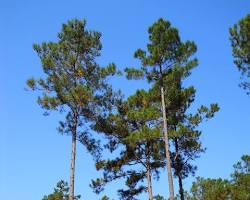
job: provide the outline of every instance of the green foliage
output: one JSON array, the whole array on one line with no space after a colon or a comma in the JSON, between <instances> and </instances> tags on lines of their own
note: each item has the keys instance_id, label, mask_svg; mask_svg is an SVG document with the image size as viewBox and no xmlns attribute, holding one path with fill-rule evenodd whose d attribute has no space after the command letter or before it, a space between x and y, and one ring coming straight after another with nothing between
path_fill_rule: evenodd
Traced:
<instances>
[{"instance_id":1,"label":"green foliage","mask_svg":"<svg viewBox=\"0 0 250 200\"><path fill-rule=\"evenodd\" d=\"M229 200L230 198L230 185L229 181L221 179L206 179L198 177L195 183L193 183L191 191L192 193L192 198L191 196L190 200Z\"/></svg>"},{"instance_id":2,"label":"green foliage","mask_svg":"<svg viewBox=\"0 0 250 200\"><path fill-rule=\"evenodd\" d=\"M162 133L161 116L160 112L161 106L159 94L157 91L158 84L154 84L152 88L147 92L143 90L138 90L135 95L128 97L127 101L121 103L117 106L118 114L111 114L107 119L100 119L96 127L97 130L105 133L109 139L109 144L105 146L112 152L120 148L121 149L120 156L112 160L102 160L96 164L97 170L104 169L104 175L102 179L98 179L92 182L93 190L98 193L103 190L104 185L109 182L121 178L127 177L126 185L129 187L129 190L119 190L123 199L130 198L146 190L148 188L142 185L136 189L136 185L139 185L139 181L145 179L146 171L137 171L135 169L138 164L147 169L147 160L141 158L146 158L150 155L150 166L154 176L159 177L159 168L164 168L165 164L164 149L164 143ZM165 80L168 84L169 91L166 95L167 108L170 138L172 142L174 149L171 154L172 164L176 177L180 177L181 181L190 174L194 174L196 167L190 162L199 156L204 150L199 140L201 132L197 130L199 124L205 120L213 117L215 112L219 109L217 104L213 104L209 107L201 106L194 115L190 114L186 112L193 101L195 92L194 87L185 88L179 87L181 83L173 79L175 70L168 74Z\"/></svg>"},{"instance_id":3,"label":"green foliage","mask_svg":"<svg viewBox=\"0 0 250 200\"><path fill-rule=\"evenodd\" d=\"M166 200L163 196L159 195L156 195L154 198L154 200Z\"/></svg>"},{"instance_id":4,"label":"green foliage","mask_svg":"<svg viewBox=\"0 0 250 200\"><path fill-rule=\"evenodd\" d=\"M105 196L102 197L101 200L110 200L110 198L105 195Z\"/></svg>"},{"instance_id":5,"label":"green foliage","mask_svg":"<svg viewBox=\"0 0 250 200\"><path fill-rule=\"evenodd\" d=\"M147 51L139 49L133 55L141 61L141 69L129 68L125 69L128 78L141 78L143 73L148 81L154 83L153 87L158 91L158 95L159 100L162 95L164 95L165 103L161 102L162 106L166 107L168 127L167 126L168 132L174 132L176 125L183 122L182 119L176 119L175 115L184 105L179 100L181 97L181 80L190 75L190 70L197 65L197 59L192 57L197 50L195 43L191 41L182 42L177 29L171 26L170 22L164 20L161 18L148 28L149 37L149 41L147 45ZM168 151L166 154L167 162L172 163L172 167L177 166L172 162L176 160L169 160ZM170 180L172 179L171 170L168 168L169 179ZM174 193L173 189L170 189L170 194ZM170 181L169 183L172 188L173 183ZM164 94L159 92L164 90ZM170 149L167 143L167 149ZM180 104L175 104L176 101ZM169 138L169 135L165 136ZM175 142L179 142L176 139ZM184 112L186 111L184 107ZM177 123L173 121L178 121Z\"/></svg>"},{"instance_id":6,"label":"green foliage","mask_svg":"<svg viewBox=\"0 0 250 200\"><path fill-rule=\"evenodd\" d=\"M190 41L182 42L177 29L171 26L170 22L164 20L161 18L156 22L148 29L149 37L149 42L147 45L147 51L140 49L137 50L134 55L136 59L137 58L141 60L142 65L141 70L132 68L126 68L128 78L137 78L142 77L143 72L149 82L154 81L158 82L162 80L168 74L171 69L178 67L186 67L186 69L191 69L197 65L197 59L191 57L196 51L196 45Z\"/></svg>"},{"instance_id":7,"label":"green foliage","mask_svg":"<svg viewBox=\"0 0 250 200\"><path fill-rule=\"evenodd\" d=\"M132 68L126 68L125 70L127 79L131 80L132 79L138 80L143 78L144 76L144 75L143 71L138 69Z\"/></svg>"},{"instance_id":8,"label":"green foliage","mask_svg":"<svg viewBox=\"0 0 250 200\"><path fill-rule=\"evenodd\" d=\"M234 171L231 175L231 179L230 180L216 179L206 179L198 177L194 183L193 184L191 190L191 194L190 200L232 200L230 199L237 200L245 200L250 199L250 156L248 155L244 155L239 162L234 165Z\"/></svg>"},{"instance_id":9,"label":"green foliage","mask_svg":"<svg viewBox=\"0 0 250 200\"><path fill-rule=\"evenodd\" d=\"M65 120L61 121L58 131L63 134L71 134L81 141L96 158L96 169L104 172L102 177L92 181L91 186L96 193L100 193L107 183L120 179L124 179L127 188L118 190L121 199L133 200L139 194L148 190L148 187L143 180L148 179L148 173L158 180L160 170L166 166L164 141L162 132L161 97L160 88L164 88L164 95L167 117L169 138L171 146L171 162L174 174L178 179L181 199L189 198L183 191L182 180L195 172L196 168L192 161L199 157L205 151L200 140L201 132L198 127L203 121L212 118L219 109L218 104L212 104L208 107L202 105L194 114L187 112L195 99L195 87L183 87L183 80L191 75L191 71L199 63L193 56L197 49L195 43L191 41L182 42L177 29L171 26L170 22L160 19L148 28L149 40L146 51L139 49L135 52L135 58L141 59L141 69L129 68L124 69L128 79L137 79L146 78L151 85L149 91L139 90L125 100L119 97L115 99L111 86L107 83L106 78L117 73L116 66L112 63L105 67L99 66L94 59L100 55L101 47L100 39L101 35L99 32L86 30L86 21L72 20L63 25L62 31L58 35L58 42L52 42L33 45L41 61L44 74L43 78L37 79L32 78L27 81L27 85L33 90L41 91L37 103L48 112L55 110L65 114ZM228 181L198 178L192 189L193 199L214 199L220 199L226 197L228 190L232 192L234 187ZM88 127L104 134L108 141L104 146L106 152L115 153L116 157L100 158L100 147L94 137L89 134ZM63 190L57 190L52 194L42 200L68 200L68 190L63 181L62 186ZM249 179L235 173L233 177L235 181L243 184L241 191L249 191L243 186ZM246 169L241 162L236 170ZM154 199L161 200L165 199L158 195ZM106 195L101 200L109 200ZM216 188L210 187L216 184Z\"/></svg>"},{"instance_id":10,"label":"green foliage","mask_svg":"<svg viewBox=\"0 0 250 200\"><path fill-rule=\"evenodd\" d=\"M246 199L250 199L250 155L244 155L239 162L234 165L234 172L231 174L232 180L231 179L232 185L232 199L242 200Z\"/></svg>"},{"instance_id":11,"label":"green foliage","mask_svg":"<svg viewBox=\"0 0 250 200\"><path fill-rule=\"evenodd\" d=\"M193 86L185 88L183 86L183 80L191 75L191 70L197 66L198 62L194 55L197 49L197 48L194 42L190 41L182 42L177 29L171 26L170 22L164 20L164 19L160 19L148 28L149 38L149 42L147 45L147 52L139 48L135 53L135 57L140 59L142 65L140 69L130 68L126 68L125 71L129 79L138 79L143 77L142 75L147 78L148 81L154 83L153 88L156 91L155 96L160 103L160 87L164 87L165 95L164 93L169 137L172 143L171 161L175 176L179 179L180 192L183 200L184 191L182 187L182 179L186 178L189 174L194 174L196 168L191 161L199 157L205 150L202 146L200 139L201 132L198 129L199 125L205 120L213 117L215 112L219 110L218 104L211 104L210 108L205 106L200 107L195 114L189 114L188 111L195 98L195 90Z\"/></svg>"},{"instance_id":12,"label":"green foliage","mask_svg":"<svg viewBox=\"0 0 250 200\"><path fill-rule=\"evenodd\" d=\"M165 95L169 134L170 140L173 147L171 152L171 156L172 166L174 170L174 175L178 178L179 186L179 192L182 200L184 197L184 190L182 184L182 180L190 175L188 174L194 175L197 168L192 161L196 159L206 150L202 146L200 139L202 133L199 129L199 125L205 120L212 118L219 109L218 104L211 104L210 107L200 106L195 113L189 113L188 110L194 101L195 99L195 90L192 86L184 88L183 85L182 80L191 74L190 69L186 69L185 67L179 68L176 67L168 73L164 80L164 85L166 85L167 91Z\"/></svg>"},{"instance_id":13,"label":"green foliage","mask_svg":"<svg viewBox=\"0 0 250 200\"><path fill-rule=\"evenodd\" d=\"M248 14L236 24L229 29L230 34L230 38L232 49L235 64L241 73L242 82L240 86L247 90L247 94L250 94L250 84L248 78L249 80L250 74L250 14Z\"/></svg>"},{"instance_id":14,"label":"green foliage","mask_svg":"<svg viewBox=\"0 0 250 200\"><path fill-rule=\"evenodd\" d=\"M69 188L67 182L60 180L57 184L55 189L54 187L54 192L51 194L44 196L42 200L69 200ZM74 200L78 200L80 199L80 195L76 195Z\"/></svg>"},{"instance_id":15,"label":"green foliage","mask_svg":"<svg viewBox=\"0 0 250 200\"><path fill-rule=\"evenodd\" d=\"M128 189L120 189L118 192L122 200L123 199L135 199L136 196L143 192L147 191L147 185L143 182L147 177L147 172L151 174L156 178L159 178L159 169L165 167L164 154L164 145L161 134L161 124L159 121L160 116L159 103L155 99L154 90L145 91L143 90L138 90L135 94L131 96L125 101L121 100L116 106L118 110L114 113L112 113L105 118L99 119L94 130L104 133L108 139L108 143L105 145L106 149L112 153L115 152L119 155L113 159L101 160L96 163L96 168L103 171L103 177L92 181L91 186L97 194L102 191L107 183L123 178Z\"/></svg>"},{"instance_id":16,"label":"green foliage","mask_svg":"<svg viewBox=\"0 0 250 200\"><path fill-rule=\"evenodd\" d=\"M94 140L85 127L83 123L88 124L93 120L95 115L104 114L106 110L111 108L112 94L112 90L110 85L106 81L107 76L116 74L116 66L112 63L105 67L99 66L95 61L96 57L100 56L102 46L100 41L101 33L94 31L90 31L86 29L86 21L74 19L63 24L61 32L59 33L57 42L44 42L41 44L34 44L33 48L40 58L44 74L43 78L36 79L32 78L27 80L27 84L32 90L36 90L41 93L38 98L38 103L42 108L46 110L45 114L49 114L49 112L54 110L65 113L65 120L61 121L58 131L63 134L71 134L76 135L77 139L81 141L93 155L97 155L96 149L99 146L95 145Z\"/></svg>"},{"instance_id":17,"label":"green foliage","mask_svg":"<svg viewBox=\"0 0 250 200\"><path fill-rule=\"evenodd\" d=\"M97 64L95 60L100 54L102 46L100 41L101 33L94 31L90 31L86 29L86 21L74 19L63 24L61 32L58 35L58 41L54 42L44 42L41 44L34 44L33 47L40 59L42 67L44 73L43 78L34 79L34 78L27 80L27 84L32 90L36 90L40 92L38 99L38 103L42 108L46 110L45 115L52 111L58 111L64 114L65 118L59 122L58 131L62 134L67 134L72 136L72 143L70 181L70 195L69 199L73 200L74 192L75 153L76 145L76 140L79 140L96 159L98 159L100 149L97 141L89 131L91 125L98 115L104 114L112 108L113 92L111 86L107 83L106 78L110 75L116 74L116 66L112 63L106 67L102 67Z\"/></svg>"}]
</instances>

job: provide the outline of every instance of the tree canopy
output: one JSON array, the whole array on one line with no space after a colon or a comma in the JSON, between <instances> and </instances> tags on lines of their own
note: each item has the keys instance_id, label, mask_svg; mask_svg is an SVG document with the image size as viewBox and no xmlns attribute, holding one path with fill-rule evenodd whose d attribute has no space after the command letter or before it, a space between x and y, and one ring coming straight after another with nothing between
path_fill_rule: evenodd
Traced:
<instances>
[{"instance_id":1,"label":"tree canopy","mask_svg":"<svg viewBox=\"0 0 250 200\"><path fill-rule=\"evenodd\" d=\"M248 14L237 23L232 26L229 30L230 34L230 38L232 49L234 60L234 62L241 74L241 77L242 81L240 85L244 89L247 91L247 94L250 94L250 84L249 80L250 76L250 14Z\"/></svg>"},{"instance_id":2,"label":"tree canopy","mask_svg":"<svg viewBox=\"0 0 250 200\"><path fill-rule=\"evenodd\" d=\"M160 110L160 102L156 101L155 97L154 90L144 91L146 90L139 90L133 95L129 96L126 101L121 101L117 106L117 113L112 113L104 119L99 119L94 129L103 133L108 137L108 144L105 145L106 149L111 153L119 154L112 160L109 156L107 160L101 160L95 164L98 170L103 170L103 178L92 181L92 186L97 193L101 192L104 185L109 182L124 178L128 190L120 189L119 193L122 199L135 199L137 195L145 191L148 191L150 200L153 200L151 176L159 178L159 169L165 167L164 152L164 147L161 133ZM145 178L148 184L143 184Z\"/></svg>"},{"instance_id":3,"label":"tree canopy","mask_svg":"<svg viewBox=\"0 0 250 200\"><path fill-rule=\"evenodd\" d=\"M74 19L63 24L61 32L58 34L58 42L44 42L41 44L34 44L33 48L39 56L44 74L42 78L36 79L32 78L27 81L28 86L33 90L39 91L38 104L46 111L47 115L51 111L57 111L64 114L65 118L59 124L58 131L63 134L67 134L72 135L72 144L70 174L70 195L69 200L74 200L74 194L75 159L76 154L76 139L86 146L87 150L95 156L98 156L99 149L92 135L90 134L88 125L94 120L96 115L103 114L106 110L110 108L110 103L112 100L112 89L106 80L107 76L112 75L116 72L115 64L111 64L106 67L102 67L97 64L95 60L100 54L102 46L100 40L101 34L96 31L90 31L86 29L86 21Z\"/></svg>"},{"instance_id":4,"label":"tree canopy","mask_svg":"<svg viewBox=\"0 0 250 200\"><path fill-rule=\"evenodd\" d=\"M228 180L219 178L220 179L211 179L209 178L207 179L199 177L195 180L197 181L193 183L191 190L191 193L190 200L232 200L230 199L237 200L245 200L250 199L250 157L249 155L245 155L241 157L241 161L237 162L234 166L234 171L231 175L231 179Z\"/></svg>"},{"instance_id":5,"label":"tree canopy","mask_svg":"<svg viewBox=\"0 0 250 200\"><path fill-rule=\"evenodd\" d=\"M108 183L119 181L123 181L125 186L118 189L119 199L128 200L137 200L142 193L147 192L149 200L160 200L167 199L159 194L155 196L152 181L160 179L162 171L167 169L169 192L169 200L246 200L250 199L250 155L245 155L233 166L234 170L229 179L197 177L191 188L190 193L184 190L183 180L190 175L195 175L197 168L195 160L201 156L206 150L201 140L202 132L199 127L202 123L214 117L215 113L219 111L218 103L213 103L207 106L202 104L195 109L191 108L196 98L196 90L194 86L189 86L183 82L191 76L192 70L198 66L198 60L195 56L197 49L195 42L188 40L183 42L177 28L173 27L169 21L160 18L148 28L148 40L145 50L138 48L133 56L140 61L140 67L128 67L124 69L127 79L145 79L149 85L148 89L139 89L125 99L120 91L115 93L107 78L118 74L115 64L111 63L106 66L101 66L96 60L102 55L101 32L87 29L85 20L74 19L63 24L56 41L34 44L33 47L40 60L43 73L40 78L31 78L27 80L27 84L30 89L38 93L37 103L45 110L44 114L48 115L54 110L63 116L59 122L58 133L71 136L71 144L70 179L69 183L62 181L58 182L53 193L44 196L42 200L77 200L81 197L74 194L75 176L76 147L77 141L84 145L89 153L94 157L96 170L102 172L101 176L91 182L90 187L98 194L102 192ZM250 95L250 13L229 29L234 62L241 74L242 81L240 85ZM179 194L174 194L174 177L179 186ZM101 200L111 199L105 193Z\"/></svg>"},{"instance_id":6,"label":"tree canopy","mask_svg":"<svg viewBox=\"0 0 250 200\"><path fill-rule=\"evenodd\" d=\"M54 192L50 194L43 197L42 200L69 200L69 190L68 183L62 180L60 181L59 181L54 189ZM80 195L76 195L78 196L75 196L75 200L79 200L80 199Z\"/></svg>"}]
</instances>

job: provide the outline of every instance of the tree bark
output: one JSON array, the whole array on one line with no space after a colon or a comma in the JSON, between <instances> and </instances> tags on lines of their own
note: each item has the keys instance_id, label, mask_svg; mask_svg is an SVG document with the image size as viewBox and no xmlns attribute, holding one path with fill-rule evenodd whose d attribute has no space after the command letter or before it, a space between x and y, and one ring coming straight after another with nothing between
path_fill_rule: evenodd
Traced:
<instances>
[{"instance_id":1,"label":"tree bark","mask_svg":"<svg viewBox=\"0 0 250 200\"><path fill-rule=\"evenodd\" d=\"M150 168L148 169L147 170L147 176L148 186L148 190L149 200L153 200L152 184L151 177L151 172Z\"/></svg>"},{"instance_id":2,"label":"tree bark","mask_svg":"<svg viewBox=\"0 0 250 200\"><path fill-rule=\"evenodd\" d=\"M161 88L161 102L162 106L163 122L163 126L165 146L165 151L167 163L168 183L169 181L169 198L170 200L174 200L174 191L173 180L171 167L171 163L169 147L168 133L167 126L166 110L165 105L164 93L164 89L162 85Z\"/></svg>"},{"instance_id":3,"label":"tree bark","mask_svg":"<svg viewBox=\"0 0 250 200\"><path fill-rule=\"evenodd\" d=\"M178 154L179 150L178 140L176 139L174 139L175 146L176 158L175 160L176 164L176 173L178 178L179 190L180 198L181 200L185 200L184 197L184 192L182 180L181 173L181 169L179 168L180 164L180 159Z\"/></svg>"},{"instance_id":4,"label":"tree bark","mask_svg":"<svg viewBox=\"0 0 250 200\"><path fill-rule=\"evenodd\" d=\"M70 185L69 200L74 200L74 185L75 169L75 164L76 148L76 132L74 133L72 133L72 143L71 158L70 174Z\"/></svg>"},{"instance_id":5,"label":"tree bark","mask_svg":"<svg viewBox=\"0 0 250 200\"><path fill-rule=\"evenodd\" d=\"M184 195L184 191L183 186L182 179L180 175L178 175L179 189L180 198L181 200L185 200Z\"/></svg>"},{"instance_id":6,"label":"tree bark","mask_svg":"<svg viewBox=\"0 0 250 200\"><path fill-rule=\"evenodd\" d=\"M146 172L147 176L148 190L149 200L153 200L152 182L151 177L151 168L150 157L150 153L149 144L147 141L146 146Z\"/></svg>"}]
</instances>

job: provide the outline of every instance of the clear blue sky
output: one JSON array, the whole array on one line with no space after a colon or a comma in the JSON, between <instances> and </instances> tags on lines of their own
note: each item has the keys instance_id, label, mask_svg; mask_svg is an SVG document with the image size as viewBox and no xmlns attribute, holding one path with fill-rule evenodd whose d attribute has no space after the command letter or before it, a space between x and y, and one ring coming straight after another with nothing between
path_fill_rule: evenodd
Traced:
<instances>
[{"instance_id":1,"label":"clear blue sky","mask_svg":"<svg viewBox=\"0 0 250 200\"><path fill-rule=\"evenodd\" d=\"M186 84L193 85L197 88L197 98L194 108L201 104L208 104L212 102L218 102L221 109L214 119L202 125L201 130L203 130L202 140L207 152L196 162L198 166L197 176L212 177L223 177L227 178L232 170L232 165L244 154L250 154L250 99L243 90L238 87L239 79L239 74L233 63L229 40L228 28L233 24L250 12L250 1L242 0L198 0L180 1L160 0L156 1L130 0L123 1L111 0L101 1L93 0L89 1L77 0L67 1L63 0L17 1L9 0L0 2L0 61L1 70L0 77L1 105L0 126L0 197L4 200L40 200L44 194L51 192L56 182L61 179L69 180L70 138L57 134L56 129L59 115L53 114L47 117L42 115L43 111L36 103L36 94L24 90L26 79L33 75L37 77L42 74L38 57L32 49L32 44L55 39L63 23L72 18L78 18L87 19L88 27L102 32L103 51L99 61L101 65L113 61L121 68L138 64L133 58L133 52L140 47L145 47L147 39L147 27L160 17L170 20L174 26L178 28L183 39L194 40L198 46L197 56L200 64L193 72ZM76 193L81 194L84 200L94 200L99 199L88 186L91 179L98 176L94 168L92 159L80 144L77 148L76 181ZM146 87L144 83L128 82L123 79L113 81L115 88L120 88L127 95L132 94L136 88ZM168 190L166 176L164 171L160 182L154 185L154 192L166 195ZM106 193L116 199L116 187L121 186L121 182L107 186ZM188 190L193 180L192 176L184 181L184 186ZM140 199L148 199L143 195Z\"/></svg>"}]
</instances>

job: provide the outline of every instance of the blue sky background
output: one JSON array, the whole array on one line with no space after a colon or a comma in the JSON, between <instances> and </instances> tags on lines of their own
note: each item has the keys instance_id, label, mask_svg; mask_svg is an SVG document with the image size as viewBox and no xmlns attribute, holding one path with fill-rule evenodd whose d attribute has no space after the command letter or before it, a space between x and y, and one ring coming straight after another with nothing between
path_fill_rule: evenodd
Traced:
<instances>
[{"instance_id":1,"label":"blue sky background","mask_svg":"<svg viewBox=\"0 0 250 200\"><path fill-rule=\"evenodd\" d=\"M198 46L197 56L199 60L199 65L185 84L194 85L197 89L195 108L201 104L207 104L218 101L221 109L214 119L204 124L200 127L203 132L202 138L203 144L207 148L207 152L195 162L198 166L197 176L227 178L232 171L232 165L244 154L250 154L250 114L250 97L246 95L244 91L238 87L239 79L239 74L233 63L229 38L228 28L250 12L250 1L240 0L197 0L181 1L159 0L155 1L129 0L123 1L111 0L101 1L93 0L89 1L77 0L65 1L59 0L27 1L0 0L0 7L0 89L1 93L0 104L1 108L0 123L0 195L3 200L30 200L41 199L43 195L50 192L59 179L69 180L70 137L58 135L56 129L60 116L55 113L47 117L43 116L43 111L36 103L36 97L34 93L25 91L25 80L31 76L39 77L42 73L38 57L32 49L32 44L55 39L63 23L72 18L87 19L87 27L102 32L103 51L99 63L104 65L110 62L114 62L121 68L138 65L137 61L133 58L133 54L136 49L145 47L147 40L147 28L160 17L170 20L173 25L178 28L183 39L194 40ZM95 195L89 187L90 180L99 175L95 170L91 156L87 154L83 146L77 145L76 181L76 193L81 194L83 200L93 200L101 198ZM145 88L146 84L142 82L130 82L120 78L112 81L115 88L119 88L127 95L131 94L138 88ZM155 194L168 195L166 172L163 172L158 183L154 182L153 189ZM122 186L122 182L118 182L107 187L105 193L116 199L116 189ZM184 187L188 190L193 180L192 176L184 181ZM140 199L148 199L144 194Z\"/></svg>"}]
</instances>

